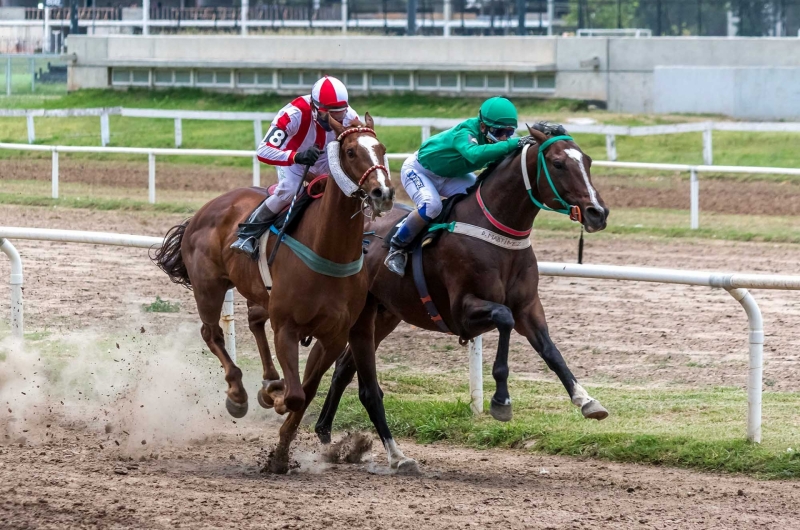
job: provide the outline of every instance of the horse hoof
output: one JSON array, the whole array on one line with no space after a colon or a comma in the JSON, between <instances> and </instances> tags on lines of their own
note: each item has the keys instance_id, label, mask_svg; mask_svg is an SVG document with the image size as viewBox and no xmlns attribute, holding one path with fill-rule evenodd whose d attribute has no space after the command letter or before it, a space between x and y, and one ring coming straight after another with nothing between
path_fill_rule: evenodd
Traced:
<instances>
[{"instance_id":1,"label":"horse hoof","mask_svg":"<svg viewBox=\"0 0 800 530\"><path fill-rule=\"evenodd\" d=\"M226 408L230 415L237 419L243 417L247 414L248 410L248 402L246 401L242 404L238 404L233 401L228 397L226 400Z\"/></svg>"},{"instance_id":2,"label":"horse hoof","mask_svg":"<svg viewBox=\"0 0 800 530\"><path fill-rule=\"evenodd\" d=\"M396 469L397 474L404 475L410 475L415 476L421 473L417 462L413 459L409 458L406 458L398 463Z\"/></svg>"},{"instance_id":3,"label":"horse hoof","mask_svg":"<svg viewBox=\"0 0 800 530\"><path fill-rule=\"evenodd\" d=\"M288 473L289 469L288 462L272 460L268 463L267 470L273 474L279 474L284 475Z\"/></svg>"},{"instance_id":4,"label":"horse hoof","mask_svg":"<svg viewBox=\"0 0 800 530\"><path fill-rule=\"evenodd\" d=\"M274 400L264 389L260 389L257 394L257 399L260 406L266 409L270 409L274 407Z\"/></svg>"},{"instance_id":5,"label":"horse hoof","mask_svg":"<svg viewBox=\"0 0 800 530\"><path fill-rule=\"evenodd\" d=\"M321 444L327 445L331 443L331 435L330 431L326 432L322 430L317 430L316 433Z\"/></svg>"},{"instance_id":6,"label":"horse hoof","mask_svg":"<svg viewBox=\"0 0 800 530\"><path fill-rule=\"evenodd\" d=\"M490 414L495 420L503 422L507 422L511 420L513 415L512 411L512 407L511 403L505 404L499 404L492 400L490 407Z\"/></svg>"},{"instance_id":7,"label":"horse hoof","mask_svg":"<svg viewBox=\"0 0 800 530\"><path fill-rule=\"evenodd\" d=\"M596 400L592 400L582 406L581 411L584 417L588 419L592 419L601 420L605 419L609 414L607 410Z\"/></svg>"}]
</instances>

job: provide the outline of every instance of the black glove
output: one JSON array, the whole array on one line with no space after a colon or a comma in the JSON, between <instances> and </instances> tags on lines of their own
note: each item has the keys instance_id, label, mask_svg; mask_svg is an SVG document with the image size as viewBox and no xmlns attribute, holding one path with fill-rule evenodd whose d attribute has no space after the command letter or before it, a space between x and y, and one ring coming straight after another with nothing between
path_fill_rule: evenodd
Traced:
<instances>
[{"instance_id":1,"label":"black glove","mask_svg":"<svg viewBox=\"0 0 800 530\"><path fill-rule=\"evenodd\" d=\"M531 136L523 136L518 139L518 142L517 147L521 148L525 146L526 145L534 145L536 144L536 140Z\"/></svg>"},{"instance_id":2,"label":"black glove","mask_svg":"<svg viewBox=\"0 0 800 530\"><path fill-rule=\"evenodd\" d=\"M320 156L322 152L320 148L314 145L306 150L301 152L297 152L294 157L294 162L297 164L312 166L316 163Z\"/></svg>"}]
</instances>

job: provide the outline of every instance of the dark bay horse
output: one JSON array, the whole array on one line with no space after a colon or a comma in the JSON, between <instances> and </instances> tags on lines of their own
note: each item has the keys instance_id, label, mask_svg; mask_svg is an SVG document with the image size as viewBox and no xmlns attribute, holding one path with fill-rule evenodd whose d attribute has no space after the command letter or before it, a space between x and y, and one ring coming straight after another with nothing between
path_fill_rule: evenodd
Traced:
<instances>
[{"instance_id":1,"label":"dark bay horse","mask_svg":"<svg viewBox=\"0 0 800 530\"><path fill-rule=\"evenodd\" d=\"M275 337L276 354L284 375L284 382L272 386L273 394L261 396L268 405L278 398L290 413L280 431L280 441L269 466L273 472L287 472L289 460L289 447L305 410L315 395L320 379L348 343L350 330L362 312L368 289L367 269L363 267L343 278L314 272L284 241L270 270L274 282L271 292L265 287L256 261L229 248L236 238L236 228L267 195L262 188L235 189L207 203L189 220L171 229L154 260L174 281L193 289L202 325L201 334L206 343L222 364L228 386L226 408L235 417L243 417L247 411L248 396L241 382L242 373L227 354L219 320L225 292L234 286L252 307L266 308L270 316ZM310 204L290 235L331 266L357 264L362 258L362 238L365 206L378 215L392 208L394 192L387 169L383 165L385 147L376 139L371 118L367 113L364 127L359 122L346 128L331 118L330 122L338 139L328 147L332 177L325 187L324 195ZM301 386L299 374L299 340L314 336L318 341L309 356ZM266 380L278 380L265 337L259 344ZM278 237L271 235L265 253L269 256Z\"/></svg>"},{"instance_id":2,"label":"dark bay horse","mask_svg":"<svg viewBox=\"0 0 800 530\"><path fill-rule=\"evenodd\" d=\"M515 249L505 248L458 233L445 233L435 245L423 252L424 271L430 295L448 329L464 341L497 328L499 335L498 349L492 372L497 389L491 400L490 414L500 421L511 420L511 402L507 387L509 342L512 329L522 334L561 380L574 405L579 406L585 418L604 419L609 414L576 380L549 335L544 311L538 293L539 277L536 258L531 248ZM529 127L529 132L537 144L511 155L479 180L480 184L454 207L449 221L468 223L491 232L490 237L499 237L526 243L533 222L540 209L536 202L552 209L569 205L589 233L605 229L608 210L592 184L590 176L591 159L568 137L551 141L542 131ZM366 258L370 287L370 293L348 347L338 360L329 392L315 430L323 442L329 442L332 423L342 394L358 368L360 398L379 431L389 431L383 414L382 393L374 377L375 349L402 320L426 330L441 331L421 302L411 274L412 262L404 278L392 273L382 264L388 251L376 237L385 237L407 212L396 208L386 216L366 223L365 232L374 232ZM537 156L542 145L546 146L543 157ZM524 183L538 178L528 189ZM543 169L548 179L537 177Z\"/></svg>"}]
</instances>

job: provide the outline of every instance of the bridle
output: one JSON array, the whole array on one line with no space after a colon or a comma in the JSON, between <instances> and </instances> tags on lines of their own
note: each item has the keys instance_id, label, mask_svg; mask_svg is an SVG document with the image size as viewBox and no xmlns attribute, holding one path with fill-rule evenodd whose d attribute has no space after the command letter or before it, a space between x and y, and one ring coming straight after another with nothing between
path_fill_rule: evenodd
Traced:
<instances>
[{"instance_id":1,"label":"bridle","mask_svg":"<svg viewBox=\"0 0 800 530\"><path fill-rule=\"evenodd\" d=\"M550 138L540 145L537 160L537 188L542 168L556 200L565 208L561 209L551 208L536 199L533 195L527 167L527 152L532 144L525 144L520 155L523 180L530 200L540 209L569 215L571 220L580 223L582 219L580 207L568 204L559 194L553 182L546 164L544 153L549 146L558 141L574 141L570 136L563 135ZM531 234L532 228L525 231L516 230L503 224L490 213L481 196L481 184L476 191L476 198L480 208L489 222L497 229L513 237L527 237Z\"/></svg>"},{"instance_id":2,"label":"bridle","mask_svg":"<svg viewBox=\"0 0 800 530\"><path fill-rule=\"evenodd\" d=\"M351 134L357 133L368 134L376 138L377 138L375 131L371 128L363 126L359 126L344 131L337 137L337 141L341 143L344 138ZM386 167L381 164L376 164L367 169L362 175L358 182L358 187L360 188L372 173L378 170L384 170L387 174L389 173Z\"/></svg>"}]
</instances>

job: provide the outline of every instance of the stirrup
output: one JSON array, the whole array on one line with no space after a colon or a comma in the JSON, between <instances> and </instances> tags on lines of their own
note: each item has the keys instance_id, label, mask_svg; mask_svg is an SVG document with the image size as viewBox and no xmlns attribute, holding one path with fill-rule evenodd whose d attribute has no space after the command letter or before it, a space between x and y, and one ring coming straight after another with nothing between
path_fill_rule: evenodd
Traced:
<instances>
[{"instance_id":1,"label":"stirrup","mask_svg":"<svg viewBox=\"0 0 800 530\"><path fill-rule=\"evenodd\" d=\"M403 249L397 248L390 251L383 264L392 272L400 276L404 276L407 263L407 252Z\"/></svg>"},{"instance_id":2,"label":"stirrup","mask_svg":"<svg viewBox=\"0 0 800 530\"><path fill-rule=\"evenodd\" d=\"M240 238L232 244L230 248L241 253L248 255L251 259L256 260L258 259L258 240L253 237Z\"/></svg>"}]
</instances>

